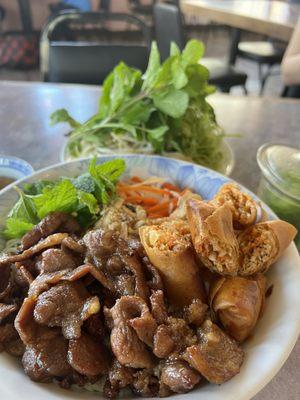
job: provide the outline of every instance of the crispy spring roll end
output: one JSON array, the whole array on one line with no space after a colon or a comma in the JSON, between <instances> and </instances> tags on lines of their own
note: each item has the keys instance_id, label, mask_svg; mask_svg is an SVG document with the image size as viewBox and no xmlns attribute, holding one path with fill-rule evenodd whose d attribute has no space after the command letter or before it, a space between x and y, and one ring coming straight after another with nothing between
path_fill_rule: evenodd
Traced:
<instances>
[{"instance_id":1,"label":"crispy spring roll end","mask_svg":"<svg viewBox=\"0 0 300 400\"><path fill-rule=\"evenodd\" d=\"M189 238L188 230L182 232L183 225L179 225L183 222L174 221L158 226L142 226L139 231L141 241L148 257L153 265L157 268L161 275L166 289L168 299L170 304L176 307L181 307L191 304L192 300L198 298L205 303L206 297L204 287L199 273L199 269L195 259L195 255Z\"/></svg>"}]
</instances>

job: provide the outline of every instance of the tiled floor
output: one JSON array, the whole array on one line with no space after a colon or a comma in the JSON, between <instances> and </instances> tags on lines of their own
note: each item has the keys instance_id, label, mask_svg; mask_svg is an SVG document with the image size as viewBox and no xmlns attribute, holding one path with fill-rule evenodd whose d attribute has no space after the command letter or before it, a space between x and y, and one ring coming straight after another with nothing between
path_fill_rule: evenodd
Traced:
<instances>
[{"instance_id":1,"label":"tiled floor","mask_svg":"<svg viewBox=\"0 0 300 400\"><path fill-rule=\"evenodd\" d=\"M230 39L230 32L228 29L220 27L215 27L212 29L203 28L200 30L189 32L189 37L196 37L204 41L206 45L206 56L211 57L215 57L226 58L229 49ZM249 95L258 95L259 91L258 71L256 64L245 60L238 60L236 66L242 71L246 72L248 76L247 87ZM25 71L1 70L0 68L0 80L20 80L37 81L41 80L40 74L38 70L29 71L23 72ZM274 75L269 78L265 87L264 95L269 96L280 96L283 86L280 78L279 67L275 67L274 70ZM233 94L244 94L242 88L237 87L231 90Z\"/></svg>"}]
</instances>

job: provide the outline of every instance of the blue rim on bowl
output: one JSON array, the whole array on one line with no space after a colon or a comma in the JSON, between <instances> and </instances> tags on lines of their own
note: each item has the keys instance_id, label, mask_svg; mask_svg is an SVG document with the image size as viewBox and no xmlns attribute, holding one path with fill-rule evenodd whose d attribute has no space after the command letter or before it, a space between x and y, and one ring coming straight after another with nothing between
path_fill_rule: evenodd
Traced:
<instances>
[{"instance_id":1,"label":"blue rim on bowl","mask_svg":"<svg viewBox=\"0 0 300 400\"><path fill-rule=\"evenodd\" d=\"M29 176L33 174L34 170L32 166L26 161L19 158L13 156L1 155L0 156L0 176L4 177L11 178L15 181L16 181Z\"/></svg>"}]
</instances>

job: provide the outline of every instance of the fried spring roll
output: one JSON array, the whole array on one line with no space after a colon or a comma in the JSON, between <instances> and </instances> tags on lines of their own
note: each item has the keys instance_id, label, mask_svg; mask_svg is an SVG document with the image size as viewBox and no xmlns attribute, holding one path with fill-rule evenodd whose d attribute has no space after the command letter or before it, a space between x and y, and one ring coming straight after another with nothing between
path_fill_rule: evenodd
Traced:
<instances>
[{"instance_id":1,"label":"fried spring roll","mask_svg":"<svg viewBox=\"0 0 300 400\"><path fill-rule=\"evenodd\" d=\"M158 226L144 226L140 228L139 232L142 244L151 262L159 271L162 277L170 305L176 307L180 307L188 305L194 300L198 298L205 302L205 294L203 285L195 258L195 254L191 242L188 226L183 220L174 220L165 222Z\"/></svg>"},{"instance_id":2,"label":"fried spring roll","mask_svg":"<svg viewBox=\"0 0 300 400\"><path fill-rule=\"evenodd\" d=\"M235 339L240 342L244 341L250 334L256 325L259 316L264 306L265 294L265 278L261 273L248 279L241 277L233 277L221 278L215 282L210 291L209 297L211 309L213 310L217 318L222 324L226 332Z\"/></svg>"},{"instance_id":3,"label":"fried spring roll","mask_svg":"<svg viewBox=\"0 0 300 400\"><path fill-rule=\"evenodd\" d=\"M187 207L187 215L194 247L202 262L207 268L222 275L236 275L239 269L238 258L238 243L233 229L232 214L229 206L226 203L218 208L203 201L193 200L188 200Z\"/></svg>"},{"instance_id":4,"label":"fried spring roll","mask_svg":"<svg viewBox=\"0 0 300 400\"><path fill-rule=\"evenodd\" d=\"M292 225L282 220L273 220L259 223L251 227L240 233L238 237L241 259L241 265L239 274L244 276L251 275L259 272L263 273L267 271L272 264L276 262L296 236L297 232L296 228Z\"/></svg>"},{"instance_id":5,"label":"fried spring roll","mask_svg":"<svg viewBox=\"0 0 300 400\"><path fill-rule=\"evenodd\" d=\"M220 206L226 203L230 207L233 217L233 223L235 228L239 229L247 227L255 223L257 217L257 213L258 205L251 196L241 191L238 185L231 183L227 183L222 186L216 195L210 203L216 206Z\"/></svg>"}]
</instances>

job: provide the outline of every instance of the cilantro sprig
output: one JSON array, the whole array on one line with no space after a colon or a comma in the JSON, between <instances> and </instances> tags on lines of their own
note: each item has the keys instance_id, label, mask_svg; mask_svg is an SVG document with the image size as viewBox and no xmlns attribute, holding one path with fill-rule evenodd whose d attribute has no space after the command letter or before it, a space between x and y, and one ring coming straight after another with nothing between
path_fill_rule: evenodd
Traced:
<instances>
[{"instance_id":1,"label":"cilantro sprig","mask_svg":"<svg viewBox=\"0 0 300 400\"><path fill-rule=\"evenodd\" d=\"M51 115L51 123L64 122L68 123L72 129L69 135L67 151L71 158L75 158L92 154L101 154L109 152L134 152L163 154L169 152L179 152L198 163L217 168L222 161L222 141L224 133L217 123L212 109L206 100L207 95L214 92L214 88L208 84L209 73L207 69L199 63L204 53L204 44L196 40L190 40L181 53L175 43L171 43L170 56L162 64L156 42L153 41L147 71L143 75L140 71L130 67L122 62L109 74L104 83L97 113L85 122L81 124L69 115L65 109L58 110Z\"/></svg>"},{"instance_id":2,"label":"cilantro sprig","mask_svg":"<svg viewBox=\"0 0 300 400\"><path fill-rule=\"evenodd\" d=\"M24 185L24 191L17 187L15 188L19 194L19 199L7 216L6 225L2 235L7 239L12 239L21 237L30 230L43 218L51 212L59 211L72 214L76 217L78 221L83 227L87 227L93 223L97 218L103 206L107 205L114 198L116 191L115 185L126 168L125 161L121 159L116 159L97 165L95 157L91 162L89 167L89 171L73 179L66 178L62 178L56 181L41 181L31 184Z\"/></svg>"}]
</instances>

